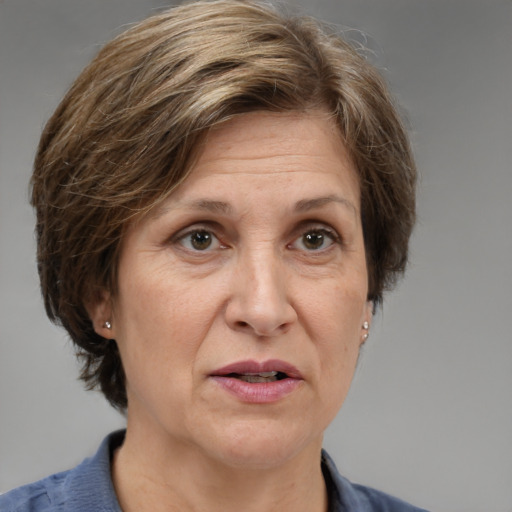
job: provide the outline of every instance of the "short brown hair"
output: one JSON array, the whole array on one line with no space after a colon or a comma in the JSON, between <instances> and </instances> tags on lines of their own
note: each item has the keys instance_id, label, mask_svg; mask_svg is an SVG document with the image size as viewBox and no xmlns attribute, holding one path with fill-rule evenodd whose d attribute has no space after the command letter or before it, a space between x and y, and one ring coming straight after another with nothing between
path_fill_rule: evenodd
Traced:
<instances>
[{"instance_id":1,"label":"short brown hair","mask_svg":"<svg viewBox=\"0 0 512 512\"><path fill-rule=\"evenodd\" d=\"M38 266L48 318L65 326L84 361L81 376L91 389L98 385L112 405L122 410L127 406L124 374L116 343L102 338L94 330L85 305L97 300L100 289L115 293L121 239L130 222L164 200L187 175L195 152L210 128L234 116L257 110L283 112L325 108L334 116L360 177L362 218L369 278L369 300L381 303L383 291L392 287L405 268L409 237L414 223L415 197L415 168L408 139L385 84L379 73L333 30L310 18L285 15L269 5L253 1L209 0L185 4L148 18L108 43L78 77L44 129L36 157L32 183L32 202L37 212Z\"/></svg>"}]
</instances>

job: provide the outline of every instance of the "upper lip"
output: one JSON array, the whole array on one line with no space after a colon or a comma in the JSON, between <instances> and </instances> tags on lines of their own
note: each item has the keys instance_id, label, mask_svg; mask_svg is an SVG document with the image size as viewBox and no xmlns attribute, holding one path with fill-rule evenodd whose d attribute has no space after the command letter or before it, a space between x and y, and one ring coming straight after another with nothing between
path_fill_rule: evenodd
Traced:
<instances>
[{"instance_id":1,"label":"upper lip","mask_svg":"<svg viewBox=\"0 0 512 512\"><path fill-rule=\"evenodd\" d=\"M210 375L215 376L226 376L230 374L255 374L274 371L276 372L285 373L289 378L302 379L302 375L296 367L289 363L278 359L273 359L260 362L254 360L250 360L235 362L213 371Z\"/></svg>"}]
</instances>

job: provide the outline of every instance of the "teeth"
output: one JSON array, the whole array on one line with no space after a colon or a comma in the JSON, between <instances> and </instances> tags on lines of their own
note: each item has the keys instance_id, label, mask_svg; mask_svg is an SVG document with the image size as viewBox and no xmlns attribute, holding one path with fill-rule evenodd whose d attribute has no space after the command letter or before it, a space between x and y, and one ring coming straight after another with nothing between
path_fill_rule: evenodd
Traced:
<instances>
[{"instance_id":1,"label":"teeth","mask_svg":"<svg viewBox=\"0 0 512 512\"><path fill-rule=\"evenodd\" d=\"M228 376L250 383L260 383L273 382L285 378L285 375L277 371L269 371L267 372L261 372L253 373L249 372L241 374L232 373Z\"/></svg>"},{"instance_id":2,"label":"teeth","mask_svg":"<svg viewBox=\"0 0 512 512\"><path fill-rule=\"evenodd\" d=\"M256 374L246 374L249 375L258 375L262 377L272 377L277 376L278 372L276 371L271 371L269 372L263 372Z\"/></svg>"},{"instance_id":3,"label":"teeth","mask_svg":"<svg viewBox=\"0 0 512 512\"><path fill-rule=\"evenodd\" d=\"M265 372L265 374L271 374L267 376L263 376L262 374L248 374L238 376L239 379L249 383L261 383L272 382L277 381L277 372Z\"/></svg>"},{"instance_id":4,"label":"teeth","mask_svg":"<svg viewBox=\"0 0 512 512\"><path fill-rule=\"evenodd\" d=\"M267 372L251 373L246 373L238 375L237 376L239 379L249 383L258 383L273 382L277 380L278 372L276 371L271 371Z\"/></svg>"}]
</instances>

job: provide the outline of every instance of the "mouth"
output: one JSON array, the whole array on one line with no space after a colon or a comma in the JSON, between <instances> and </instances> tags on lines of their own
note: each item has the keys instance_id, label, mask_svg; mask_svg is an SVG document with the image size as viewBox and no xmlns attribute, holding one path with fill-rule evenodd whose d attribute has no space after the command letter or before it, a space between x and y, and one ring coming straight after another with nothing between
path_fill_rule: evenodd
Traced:
<instances>
[{"instance_id":1,"label":"mouth","mask_svg":"<svg viewBox=\"0 0 512 512\"><path fill-rule=\"evenodd\" d=\"M288 378L287 374L283 372L271 371L270 372L250 373L239 374L237 373L229 373L226 377L238 379L245 382L252 383L267 383L285 379Z\"/></svg>"},{"instance_id":2,"label":"mouth","mask_svg":"<svg viewBox=\"0 0 512 512\"><path fill-rule=\"evenodd\" d=\"M300 387L303 379L299 371L291 364L278 360L270 360L265 362L243 361L228 365L213 372L210 376L220 387L243 402L254 403L267 403L279 401Z\"/></svg>"},{"instance_id":3,"label":"mouth","mask_svg":"<svg viewBox=\"0 0 512 512\"><path fill-rule=\"evenodd\" d=\"M289 363L279 360L269 360L262 362L249 360L234 363L214 371L211 376L233 378L250 383L263 383L274 382L289 378L302 380L302 376L297 368Z\"/></svg>"}]
</instances>

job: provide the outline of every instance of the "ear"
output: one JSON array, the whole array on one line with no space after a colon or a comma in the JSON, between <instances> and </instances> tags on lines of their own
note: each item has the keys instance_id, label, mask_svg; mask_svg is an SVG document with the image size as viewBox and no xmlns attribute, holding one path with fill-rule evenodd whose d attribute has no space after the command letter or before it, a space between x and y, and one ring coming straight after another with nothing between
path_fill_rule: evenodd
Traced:
<instances>
[{"instance_id":1,"label":"ear","mask_svg":"<svg viewBox=\"0 0 512 512\"><path fill-rule=\"evenodd\" d=\"M85 305L88 314L91 320L95 332L104 338L109 339L115 339L112 301L110 293L103 289L98 292L95 298Z\"/></svg>"}]
</instances>

